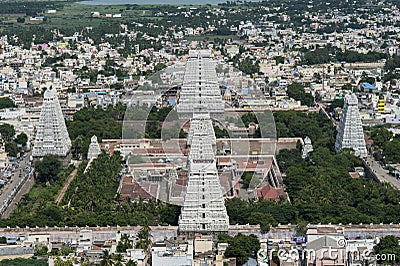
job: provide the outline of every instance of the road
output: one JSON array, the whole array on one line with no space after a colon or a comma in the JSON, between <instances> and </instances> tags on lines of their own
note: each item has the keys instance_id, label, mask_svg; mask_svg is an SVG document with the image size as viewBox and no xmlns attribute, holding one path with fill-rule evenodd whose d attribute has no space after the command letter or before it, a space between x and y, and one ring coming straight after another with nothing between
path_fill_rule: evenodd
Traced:
<instances>
[{"instance_id":1,"label":"road","mask_svg":"<svg viewBox=\"0 0 400 266\"><path fill-rule=\"evenodd\" d=\"M400 189L400 180L399 180L395 177L389 174L387 170L386 170L376 161L374 159L369 153L365 161L367 165L373 172L376 175L380 182L386 182L391 184L394 188L399 189Z\"/></svg>"},{"instance_id":2,"label":"road","mask_svg":"<svg viewBox=\"0 0 400 266\"><path fill-rule=\"evenodd\" d=\"M33 179L33 172L30 163L29 159L30 159L31 152L28 152L23 158L20 162L16 162L16 169L12 173L10 180L6 184L1 191L0 198L1 207L0 208L0 214L3 219L3 215L6 211L9 215L8 209L10 205L15 205L15 201L17 201L23 196L20 194L26 193L26 186L24 186L27 180Z\"/></svg>"}]
</instances>

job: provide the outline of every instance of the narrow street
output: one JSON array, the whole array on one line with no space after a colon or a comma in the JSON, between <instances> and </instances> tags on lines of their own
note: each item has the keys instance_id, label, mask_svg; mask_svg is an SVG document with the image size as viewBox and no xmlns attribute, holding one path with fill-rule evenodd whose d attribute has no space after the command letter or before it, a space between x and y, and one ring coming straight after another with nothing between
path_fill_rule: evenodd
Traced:
<instances>
[{"instance_id":1,"label":"narrow street","mask_svg":"<svg viewBox=\"0 0 400 266\"><path fill-rule=\"evenodd\" d=\"M367 157L365 160L367 167L369 167L379 180L381 182L386 182L391 184L394 188L399 189L400 189L400 180L399 180L395 177L389 174L387 170L386 170L376 161L374 159L369 153Z\"/></svg>"},{"instance_id":2,"label":"narrow street","mask_svg":"<svg viewBox=\"0 0 400 266\"><path fill-rule=\"evenodd\" d=\"M4 214L7 213L9 214L8 209L14 203L21 199L23 197L21 196L29 191L29 187L25 186L25 184L29 179L33 180L33 171L29 159L32 152L28 152L18 164L17 162L17 168L13 171L10 179L1 191L0 198L1 205L0 210L0 217L5 218Z\"/></svg>"}]
</instances>

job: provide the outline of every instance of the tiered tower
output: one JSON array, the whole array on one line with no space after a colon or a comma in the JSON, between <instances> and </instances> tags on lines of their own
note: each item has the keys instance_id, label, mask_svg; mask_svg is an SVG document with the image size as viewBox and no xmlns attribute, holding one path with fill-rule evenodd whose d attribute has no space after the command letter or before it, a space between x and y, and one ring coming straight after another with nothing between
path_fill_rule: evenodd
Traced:
<instances>
[{"instance_id":1,"label":"tiered tower","mask_svg":"<svg viewBox=\"0 0 400 266\"><path fill-rule=\"evenodd\" d=\"M306 136L304 140L304 144L302 150L302 158L305 159L309 156L309 153L313 151L313 148L311 139L307 136Z\"/></svg>"},{"instance_id":2,"label":"tiered tower","mask_svg":"<svg viewBox=\"0 0 400 266\"><path fill-rule=\"evenodd\" d=\"M89 146L87 159L89 160L96 159L101 152L100 146L98 142L97 136L95 135L94 134L91 138L91 142Z\"/></svg>"},{"instance_id":3,"label":"tiered tower","mask_svg":"<svg viewBox=\"0 0 400 266\"><path fill-rule=\"evenodd\" d=\"M354 150L354 154L361 158L365 158L367 155L366 144L364 138L363 129L359 111L358 106L358 100L355 94L346 95L343 110L341 115L340 122L336 139L335 147L336 153L345 148L349 148Z\"/></svg>"},{"instance_id":4,"label":"tiered tower","mask_svg":"<svg viewBox=\"0 0 400 266\"><path fill-rule=\"evenodd\" d=\"M212 118L223 118L224 110L224 105L218 83L215 65L211 58L210 59L211 54L209 50L189 50L189 58L186 64L182 88L180 92L179 104L177 106L177 111L181 119L182 118L192 118L194 113L209 113Z\"/></svg>"},{"instance_id":5,"label":"tiered tower","mask_svg":"<svg viewBox=\"0 0 400 266\"><path fill-rule=\"evenodd\" d=\"M229 221L225 205L219 180L214 151L216 144L214 135L214 131L212 126L212 122L208 114L194 114L191 123L188 139L188 145L190 145L190 150L188 160L189 169L187 190L179 219L179 232L192 236L196 233L201 233L210 234L228 231Z\"/></svg>"},{"instance_id":6,"label":"tiered tower","mask_svg":"<svg viewBox=\"0 0 400 266\"><path fill-rule=\"evenodd\" d=\"M38 125L32 154L34 158L40 158L48 154L52 154L60 156L63 159L67 159L71 146L71 140L70 140L58 98L56 89L50 88L45 91Z\"/></svg>"}]
</instances>

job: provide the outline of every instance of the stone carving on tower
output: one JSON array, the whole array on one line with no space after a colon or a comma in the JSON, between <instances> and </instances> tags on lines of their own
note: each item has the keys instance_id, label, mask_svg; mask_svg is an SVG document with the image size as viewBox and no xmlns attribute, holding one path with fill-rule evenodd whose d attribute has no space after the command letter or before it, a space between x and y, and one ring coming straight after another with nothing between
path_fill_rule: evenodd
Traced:
<instances>
[{"instance_id":1,"label":"stone carving on tower","mask_svg":"<svg viewBox=\"0 0 400 266\"><path fill-rule=\"evenodd\" d=\"M57 155L64 159L68 157L71 146L71 141L69 137L67 129L58 98L56 89L50 88L45 91L38 125L32 154L34 158L40 158L48 154L52 154Z\"/></svg>"},{"instance_id":2,"label":"stone carving on tower","mask_svg":"<svg viewBox=\"0 0 400 266\"><path fill-rule=\"evenodd\" d=\"M194 113L209 113L212 118L223 118L224 112L224 104L219 87L215 65L211 58L210 59L211 53L209 50L189 50L189 58L186 64L183 81L182 88L180 92L179 102L177 106L177 111L181 119L182 118L191 118Z\"/></svg>"},{"instance_id":3,"label":"stone carving on tower","mask_svg":"<svg viewBox=\"0 0 400 266\"><path fill-rule=\"evenodd\" d=\"M188 179L187 190L179 219L179 231L186 234L203 233L215 233L228 231L229 221L219 180L215 156L215 146L216 144L211 120L209 114L193 114L189 131L188 142L188 146L190 146L190 150L188 158Z\"/></svg>"},{"instance_id":4,"label":"stone carving on tower","mask_svg":"<svg viewBox=\"0 0 400 266\"><path fill-rule=\"evenodd\" d=\"M311 140L307 135L304 140L304 144L302 150L302 158L305 159L308 157L309 153L313 151L313 148Z\"/></svg>"},{"instance_id":5,"label":"stone carving on tower","mask_svg":"<svg viewBox=\"0 0 400 266\"><path fill-rule=\"evenodd\" d=\"M94 134L91 138L91 142L89 146L87 159L89 160L96 159L101 152L100 146L98 142L97 136L95 135Z\"/></svg>"},{"instance_id":6,"label":"stone carving on tower","mask_svg":"<svg viewBox=\"0 0 400 266\"><path fill-rule=\"evenodd\" d=\"M355 155L361 158L365 158L367 155L367 151L366 146L361 119L358 107L358 100L355 94L345 95L345 101L341 116L337 134L336 139L335 147L336 153L345 148L353 149Z\"/></svg>"}]
</instances>

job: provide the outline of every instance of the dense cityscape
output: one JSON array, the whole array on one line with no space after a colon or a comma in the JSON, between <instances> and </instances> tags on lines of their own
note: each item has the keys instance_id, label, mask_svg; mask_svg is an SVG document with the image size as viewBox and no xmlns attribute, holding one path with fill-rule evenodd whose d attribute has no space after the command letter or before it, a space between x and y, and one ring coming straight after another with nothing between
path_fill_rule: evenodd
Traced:
<instances>
[{"instance_id":1,"label":"dense cityscape","mask_svg":"<svg viewBox=\"0 0 400 266\"><path fill-rule=\"evenodd\" d=\"M264 266L383 265L400 265L400 2L395 0L327 1L314 0L217 1L182 4L178 1L141 4L122 0L117 3L99 0L81 2L49 0L0 0L0 266L171 265L260 265Z\"/></svg>"}]
</instances>

